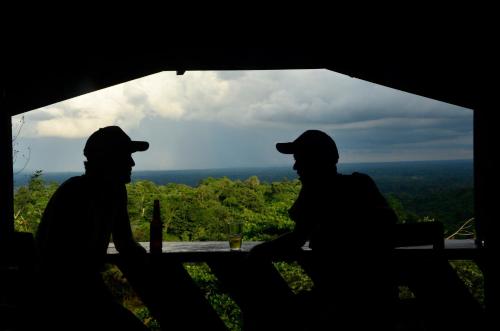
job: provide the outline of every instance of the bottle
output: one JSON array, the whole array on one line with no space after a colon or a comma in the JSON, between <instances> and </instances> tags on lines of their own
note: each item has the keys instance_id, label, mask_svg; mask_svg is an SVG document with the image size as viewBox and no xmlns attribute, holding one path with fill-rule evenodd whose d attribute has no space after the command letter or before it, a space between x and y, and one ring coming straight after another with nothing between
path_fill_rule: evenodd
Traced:
<instances>
[{"instance_id":1,"label":"bottle","mask_svg":"<svg viewBox=\"0 0 500 331\"><path fill-rule=\"evenodd\" d=\"M161 254L162 250L162 229L163 227L160 215L160 207L159 200L154 200L153 215L150 226L150 250L151 254Z\"/></svg>"}]
</instances>

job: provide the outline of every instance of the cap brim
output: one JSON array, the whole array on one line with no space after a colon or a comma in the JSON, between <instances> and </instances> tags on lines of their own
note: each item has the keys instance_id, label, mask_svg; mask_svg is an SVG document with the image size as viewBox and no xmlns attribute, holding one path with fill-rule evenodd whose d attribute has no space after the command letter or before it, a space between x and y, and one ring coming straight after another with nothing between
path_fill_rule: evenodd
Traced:
<instances>
[{"instance_id":1,"label":"cap brim","mask_svg":"<svg viewBox=\"0 0 500 331\"><path fill-rule=\"evenodd\" d=\"M140 151L146 151L149 147L149 143L144 141L132 141L131 144L131 151L132 153Z\"/></svg>"},{"instance_id":2,"label":"cap brim","mask_svg":"<svg viewBox=\"0 0 500 331\"><path fill-rule=\"evenodd\" d=\"M289 142L285 143L278 143L276 144L276 148L280 153L287 154L294 154L295 152L295 146L292 142Z\"/></svg>"}]
</instances>

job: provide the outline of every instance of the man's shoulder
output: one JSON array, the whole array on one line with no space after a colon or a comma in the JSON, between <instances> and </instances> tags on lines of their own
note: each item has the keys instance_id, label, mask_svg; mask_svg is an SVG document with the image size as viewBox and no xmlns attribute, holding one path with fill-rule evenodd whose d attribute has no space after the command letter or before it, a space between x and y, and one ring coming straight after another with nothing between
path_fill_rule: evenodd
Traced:
<instances>
[{"instance_id":1,"label":"man's shoulder","mask_svg":"<svg viewBox=\"0 0 500 331\"><path fill-rule=\"evenodd\" d=\"M44 214L44 218L52 218L70 211L76 208L77 205L83 201L85 196L88 196L88 191L85 184L86 180L83 176L76 176L68 179L61 184L57 189L50 199L50 201L45 210Z\"/></svg>"},{"instance_id":2,"label":"man's shoulder","mask_svg":"<svg viewBox=\"0 0 500 331\"><path fill-rule=\"evenodd\" d=\"M82 176L75 176L68 179L61 184L58 189L57 188L58 193L64 193L66 194L74 191L77 192L81 192L87 185L88 180L86 179L84 175L80 175Z\"/></svg>"},{"instance_id":3,"label":"man's shoulder","mask_svg":"<svg viewBox=\"0 0 500 331\"><path fill-rule=\"evenodd\" d=\"M79 176L75 176L71 177L64 181L61 185L61 187L68 187L76 185L82 185L86 183L87 181L86 177L85 175L81 175Z\"/></svg>"},{"instance_id":4,"label":"man's shoulder","mask_svg":"<svg viewBox=\"0 0 500 331\"><path fill-rule=\"evenodd\" d=\"M372 191L377 189L377 186L375 182L372 178L372 177L366 174L358 172L354 172L350 175L344 175L345 180L345 184L353 189L358 190L365 190Z\"/></svg>"},{"instance_id":5,"label":"man's shoulder","mask_svg":"<svg viewBox=\"0 0 500 331\"><path fill-rule=\"evenodd\" d=\"M364 173L356 172L354 172L350 175L353 177L359 179L370 179L372 178L368 175Z\"/></svg>"},{"instance_id":6,"label":"man's shoulder","mask_svg":"<svg viewBox=\"0 0 500 331\"><path fill-rule=\"evenodd\" d=\"M365 183L374 184L374 182L372 178L368 175L363 173L358 172L354 172L350 175L343 175L347 178L358 183Z\"/></svg>"}]
</instances>

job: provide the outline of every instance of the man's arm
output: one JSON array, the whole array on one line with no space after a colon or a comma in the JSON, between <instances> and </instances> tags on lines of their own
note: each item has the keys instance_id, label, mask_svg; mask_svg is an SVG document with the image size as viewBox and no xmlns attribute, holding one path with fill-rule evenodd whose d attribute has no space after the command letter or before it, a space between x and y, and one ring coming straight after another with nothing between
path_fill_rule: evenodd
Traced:
<instances>
[{"instance_id":1,"label":"man's arm","mask_svg":"<svg viewBox=\"0 0 500 331\"><path fill-rule=\"evenodd\" d=\"M306 207L310 204L307 197L302 189L298 198L289 211L289 215L295 222L295 226L293 230L275 239L254 247L251 253L270 254L284 252L289 252L299 250L307 241L314 227L316 226L315 221L317 221L317 215L307 215L306 210L313 210L315 209Z\"/></svg>"},{"instance_id":2,"label":"man's arm","mask_svg":"<svg viewBox=\"0 0 500 331\"><path fill-rule=\"evenodd\" d=\"M299 250L306 242L309 238L309 234L311 233L311 229L309 227L310 223L298 221L295 225L294 229L290 232L284 234L277 238L267 242L261 244L256 246L252 249L252 253L257 254L274 254L287 252L291 252Z\"/></svg>"},{"instance_id":3,"label":"man's arm","mask_svg":"<svg viewBox=\"0 0 500 331\"><path fill-rule=\"evenodd\" d=\"M120 200L117 207L118 209L117 216L113 221L112 235L114 244L116 248L120 253L124 255L145 255L146 251L143 247L138 244L133 237L127 207L127 195L125 186L122 193L121 192Z\"/></svg>"},{"instance_id":4,"label":"man's arm","mask_svg":"<svg viewBox=\"0 0 500 331\"><path fill-rule=\"evenodd\" d=\"M293 231L272 240L258 245L254 247L251 251L252 254L257 255L271 255L296 251L298 250L305 244L306 240Z\"/></svg>"}]
</instances>

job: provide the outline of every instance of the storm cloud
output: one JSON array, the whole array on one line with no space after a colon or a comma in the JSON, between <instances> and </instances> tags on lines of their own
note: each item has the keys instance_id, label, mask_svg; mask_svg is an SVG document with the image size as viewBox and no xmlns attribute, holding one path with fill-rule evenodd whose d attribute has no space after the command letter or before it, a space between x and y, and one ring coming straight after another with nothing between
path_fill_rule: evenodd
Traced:
<instances>
[{"instance_id":1,"label":"storm cloud","mask_svg":"<svg viewBox=\"0 0 500 331\"><path fill-rule=\"evenodd\" d=\"M152 149L139 157L138 168L159 169L193 168L284 164L289 161L274 150L275 142L292 140L304 130L314 128L323 130L332 135L339 145L342 160L348 162L472 158L472 111L467 109L370 83L326 70L289 70L275 71L187 72L179 77L173 72L163 72L25 113L26 123L22 133L26 145L48 148L58 145L83 145L85 138L96 129L108 125L119 125L133 136L150 139ZM62 156L71 159L81 158L81 151L72 151L76 156ZM76 163L60 161L68 168L74 168ZM66 144L63 140L74 140L78 143ZM51 163L47 160L41 163L46 165Z\"/></svg>"}]
</instances>

